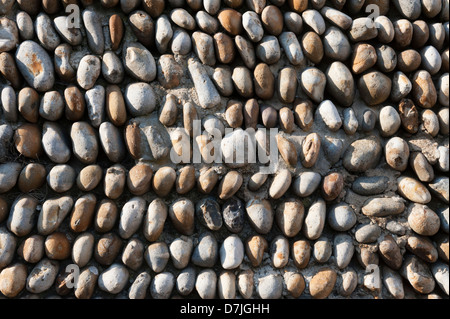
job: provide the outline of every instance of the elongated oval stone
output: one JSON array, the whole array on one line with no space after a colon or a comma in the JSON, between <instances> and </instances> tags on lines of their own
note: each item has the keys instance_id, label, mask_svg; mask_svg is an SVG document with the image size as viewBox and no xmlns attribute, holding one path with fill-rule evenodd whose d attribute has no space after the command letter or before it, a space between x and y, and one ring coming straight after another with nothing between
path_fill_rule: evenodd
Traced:
<instances>
[{"instance_id":1,"label":"elongated oval stone","mask_svg":"<svg viewBox=\"0 0 450 319\"><path fill-rule=\"evenodd\" d=\"M28 40L21 43L17 49L15 57L16 59L17 67L29 85L38 91L41 92L49 91L53 86L55 81L54 74L54 66L48 54L40 45L33 41Z\"/></svg>"}]
</instances>

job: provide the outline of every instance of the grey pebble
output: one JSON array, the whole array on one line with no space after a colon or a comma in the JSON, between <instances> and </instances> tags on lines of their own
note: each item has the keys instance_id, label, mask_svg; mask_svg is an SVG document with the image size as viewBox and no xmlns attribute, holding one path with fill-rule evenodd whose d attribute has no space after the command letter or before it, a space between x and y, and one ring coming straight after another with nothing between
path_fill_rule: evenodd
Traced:
<instances>
[{"instance_id":1,"label":"grey pebble","mask_svg":"<svg viewBox=\"0 0 450 319\"><path fill-rule=\"evenodd\" d=\"M366 196L375 195L383 193L387 189L388 185L389 177L384 176L363 177L365 176L357 178L352 185L352 190L361 195Z\"/></svg>"},{"instance_id":2,"label":"grey pebble","mask_svg":"<svg viewBox=\"0 0 450 319\"><path fill-rule=\"evenodd\" d=\"M163 271L166 266L168 262L170 257L169 248L165 242L157 242L149 245L144 253L144 258L148 265L154 272L159 273Z\"/></svg>"},{"instance_id":3,"label":"grey pebble","mask_svg":"<svg viewBox=\"0 0 450 319\"><path fill-rule=\"evenodd\" d=\"M60 119L64 111L64 101L61 95L58 91L48 91L42 96L39 111L39 115L45 119L51 121L56 121Z\"/></svg>"},{"instance_id":4,"label":"grey pebble","mask_svg":"<svg viewBox=\"0 0 450 319\"><path fill-rule=\"evenodd\" d=\"M212 81L207 74L205 69L201 63L197 59L189 58L188 65L189 73L194 83L195 88L199 102L200 106L207 109L217 106L220 102L220 96Z\"/></svg>"},{"instance_id":5,"label":"grey pebble","mask_svg":"<svg viewBox=\"0 0 450 319\"><path fill-rule=\"evenodd\" d=\"M355 238L358 242L363 243L365 244L374 242L380 237L381 233L381 229L378 225L374 224L367 224L359 226L358 226L356 231L355 234Z\"/></svg>"},{"instance_id":6,"label":"grey pebble","mask_svg":"<svg viewBox=\"0 0 450 319\"><path fill-rule=\"evenodd\" d=\"M173 274L169 272L164 272L156 275L153 279L150 286L150 292L153 299L169 299L175 284L175 279Z\"/></svg>"},{"instance_id":7,"label":"grey pebble","mask_svg":"<svg viewBox=\"0 0 450 319\"><path fill-rule=\"evenodd\" d=\"M262 299L277 299L281 298L283 290L283 278L279 275L275 275L271 274L266 276L259 279L257 289L258 296Z\"/></svg>"},{"instance_id":8,"label":"grey pebble","mask_svg":"<svg viewBox=\"0 0 450 319\"><path fill-rule=\"evenodd\" d=\"M103 54L105 46L105 42L101 20L102 20L100 16L92 7L87 7L82 13L82 18L83 22L86 32L87 40L90 50L95 54L99 55Z\"/></svg>"},{"instance_id":9,"label":"grey pebble","mask_svg":"<svg viewBox=\"0 0 450 319\"><path fill-rule=\"evenodd\" d=\"M339 204L332 206L328 213L327 217L328 223L333 230L340 231L345 231L349 230L356 224L357 220L356 214L350 206L344 203L339 203Z\"/></svg>"},{"instance_id":10,"label":"grey pebble","mask_svg":"<svg viewBox=\"0 0 450 319\"><path fill-rule=\"evenodd\" d=\"M77 72L77 82L79 86L86 90L91 89L95 84L101 72L101 63L100 59L96 56L92 55L85 55L81 60L78 67Z\"/></svg>"},{"instance_id":11,"label":"grey pebble","mask_svg":"<svg viewBox=\"0 0 450 319\"><path fill-rule=\"evenodd\" d=\"M179 269L183 269L188 266L191 256L193 249L193 240L189 237L183 235L177 238L170 244L169 249L172 262L175 268Z\"/></svg>"},{"instance_id":12,"label":"grey pebble","mask_svg":"<svg viewBox=\"0 0 450 319\"><path fill-rule=\"evenodd\" d=\"M209 232L204 232L199 236L198 243L194 248L191 259L192 263L197 266L204 267L213 267L218 257L218 245L217 241L213 235Z\"/></svg>"},{"instance_id":13,"label":"grey pebble","mask_svg":"<svg viewBox=\"0 0 450 319\"><path fill-rule=\"evenodd\" d=\"M19 163L14 162L10 162L8 163L4 163L0 164L0 193L5 193L12 189L16 184L20 173L22 169L22 165Z\"/></svg>"},{"instance_id":14,"label":"grey pebble","mask_svg":"<svg viewBox=\"0 0 450 319\"><path fill-rule=\"evenodd\" d=\"M125 158L126 154L126 149L125 144L123 140L122 134L120 130L110 122L103 122L100 126L98 131L100 143L104 152L107 156L110 161L115 163L119 163Z\"/></svg>"},{"instance_id":15,"label":"grey pebble","mask_svg":"<svg viewBox=\"0 0 450 319\"><path fill-rule=\"evenodd\" d=\"M141 272L136 278L130 288L129 293L128 295L129 299L144 299L147 295L147 291L149 288L151 281L151 277L149 273L147 272Z\"/></svg>"},{"instance_id":16,"label":"grey pebble","mask_svg":"<svg viewBox=\"0 0 450 319\"><path fill-rule=\"evenodd\" d=\"M332 248L332 244L330 240L328 238L324 237L319 237L315 242L313 248L313 255L316 261L320 263L326 263L329 259L331 256L333 251Z\"/></svg>"},{"instance_id":17,"label":"grey pebble","mask_svg":"<svg viewBox=\"0 0 450 319\"><path fill-rule=\"evenodd\" d=\"M276 63L281 57L281 50L280 45L278 40L275 36L270 35L263 37L256 47L256 56L263 62L270 65Z\"/></svg>"},{"instance_id":18,"label":"grey pebble","mask_svg":"<svg viewBox=\"0 0 450 319\"><path fill-rule=\"evenodd\" d=\"M32 269L27 278L26 286L26 290L32 293L40 293L48 290L53 284L57 276L59 268L59 262L45 258L42 260Z\"/></svg>"},{"instance_id":19,"label":"grey pebble","mask_svg":"<svg viewBox=\"0 0 450 319\"><path fill-rule=\"evenodd\" d=\"M48 91L53 87L55 80L53 63L48 54L40 45L33 41L28 40L21 43L17 49L15 54L17 66L22 75L31 87L40 92Z\"/></svg>"},{"instance_id":20,"label":"grey pebble","mask_svg":"<svg viewBox=\"0 0 450 319\"><path fill-rule=\"evenodd\" d=\"M192 267L188 267L181 270L176 279L176 288L178 292L179 293L183 296L187 296L188 295L193 291L195 287L196 277L196 272L194 268Z\"/></svg>"},{"instance_id":21,"label":"grey pebble","mask_svg":"<svg viewBox=\"0 0 450 319\"><path fill-rule=\"evenodd\" d=\"M101 69L103 78L107 81L112 84L118 84L122 82L124 78L124 67L119 57L112 51L106 51L103 55L102 60L102 64Z\"/></svg>"},{"instance_id":22,"label":"grey pebble","mask_svg":"<svg viewBox=\"0 0 450 319\"><path fill-rule=\"evenodd\" d=\"M34 28L33 21L30 16L29 14L24 11L21 11L17 13L16 18L17 27L21 38L25 40L32 40L34 36Z\"/></svg>"},{"instance_id":23,"label":"grey pebble","mask_svg":"<svg viewBox=\"0 0 450 319\"><path fill-rule=\"evenodd\" d=\"M154 92L152 88L148 83L142 82L138 82L136 83L132 83L126 86L124 94L124 98L126 103L127 108L131 115L135 117L146 115L152 112L156 108L155 96Z\"/></svg>"},{"instance_id":24,"label":"grey pebble","mask_svg":"<svg viewBox=\"0 0 450 319\"><path fill-rule=\"evenodd\" d=\"M351 236L346 234L339 234L334 237L333 246L333 254L336 259L336 263L339 268L343 269L348 266L353 256L354 252L353 240Z\"/></svg>"},{"instance_id":25,"label":"grey pebble","mask_svg":"<svg viewBox=\"0 0 450 319\"><path fill-rule=\"evenodd\" d=\"M57 165L52 168L49 172L47 176L47 183L50 188L54 191L58 193L62 193L67 191L71 189L75 183L76 177L76 172L71 166L63 164L64 165Z\"/></svg>"},{"instance_id":26,"label":"grey pebble","mask_svg":"<svg viewBox=\"0 0 450 319\"><path fill-rule=\"evenodd\" d=\"M154 58L150 51L141 44L137 42L128 42L123 47L123 52L122 57L125 70L129 75L133 77L139 81L146 82L150 82L155 79L157 74L156 63Z\"/></svg>"},{"instance_id":27,"label":"grey pebble","mask_svg":"<svg viewBox=\"0 0 450 319\"><path fill-rule=\"evenodd\" d=\"M117 263L113 264L103 272L102 272L98 278L98 287L102 290L111 294L116 294L120 293L128 282L129 276L129 272L125 266L121 264Z\"/></svg>"},{"instance_id":28,"label":"grey pebble","mask_svg":"<svg viewBox=\"0 0 450 319\"><path fill-rule=\"evenodd\" d=\"M104 121L105 117L105 100L106 94L105 89L102 85L97 85L92 88L86 91L85 96L86 105L88 113L88 116L90 120L91 124L94 128L99 128L100 124Z\"/></svg>"},{"instance_id":29,"label":"grey pebble","mask_svg":"<svg viewBox=\"0 0 450 319\"><path fill-rule=\"evenodd\" d=\"M62 128L58 123L46 121L43 125L42 134L42 145L45 152L51 161L58 164L62 164L67 162L71 156L71 150L68 138L64 132Z\"/></svg>"},{"instance_id":30,"label":"grey pebble","mask_svg":"<svg viewBox=\"0 0 450 319\"><path fill-rule=\"evenodd\" d=\"M191 50L192 46L191 39L188 33L182 29L178 28L174 31L171 43L171 51L175 54L183 55L187 55Z\"/></svg>"},{"instance_id":31,"label":"grey pebble","mask_svg":"<svg viewBox=\"0 0 450 319\"><path fill-rule=\"evenodd\" d=\"M63 16L59 16L55 18L54 18L53 22L57 32L61 36L64 41L73 46L76 46L81 44L83 39L83 36L80 29L76 28L71 28L68 26L69 20L70 22L69 17Z\"/></svg>"},{"instance_id":32,"label":"grey pebble","mask_svg":"<svg viewBox=\"0 0 450 319\"><path fill-rule=\"evenodd\" d=\"M155 41L158 52L162 54L166 53L167 50L169 46L169 44L172 39L174 33L169 19L166 15L162 14L156 21L155 28Z\"/></svg>"}]
</instances>

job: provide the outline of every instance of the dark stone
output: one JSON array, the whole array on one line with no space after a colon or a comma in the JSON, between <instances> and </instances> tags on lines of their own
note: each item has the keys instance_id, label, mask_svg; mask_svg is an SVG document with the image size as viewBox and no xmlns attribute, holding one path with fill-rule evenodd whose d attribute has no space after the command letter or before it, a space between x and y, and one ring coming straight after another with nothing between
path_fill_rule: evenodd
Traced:
<instances>
[{"instance_id":1,"label":"dark stone","mask_svg":"<svg viewBox=\"0 0 450 319\"><path fill-rule=\"evenodd\" d=\"M196 213L197 217L201 224L205 226L211 230L217 230L221 228L223 223L222 218L220 205L211 197L207 197L198 202L196 206Z\"/></svg>"},{"instance_id":2,"label":"dark stone","mask_svg":"<svg viewBox=\"0 0 450 319\"><path fill-rule=\"evenodd\" d=\"M237 198L233 197L224 202L223 209L222 213L224 222L226 227L229 231L233 233L237 233L241 232L244 226L245 221L244 217L245 215L245 211L243 203Z\"/></svg>"}]
</instances>

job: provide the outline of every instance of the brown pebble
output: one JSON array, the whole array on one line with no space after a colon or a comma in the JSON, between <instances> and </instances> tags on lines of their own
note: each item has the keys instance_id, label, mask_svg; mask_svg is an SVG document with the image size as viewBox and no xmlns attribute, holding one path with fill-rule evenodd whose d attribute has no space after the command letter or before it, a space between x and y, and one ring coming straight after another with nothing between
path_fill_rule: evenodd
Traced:
<instances>
[{"instance_id":1,"label":"brown pebble","mask_svg":"<svg viewBox=\"0 0 450 319\"><path fill-rule=\"evenodd\" d=\"M127 119L126 107L122 93L119 86L115 85L108 85L106 88L106 113L108 117L112 124L113 124L117 127L124 125Z\"/></svg>"},{"instance_id":2,"label":"brown pebble","mask_svg":"<svg viewBox=\"0 0 450 319\"><path fill-rule=\"evenodd\" d=\"M294 130L295 123L294 122L294 115L291 109L287 107L284 107L280 109L279 113L279 117L280 127L284 132L289 134L293 132Z\"/></svg>"},{"instance_id":3,"label":"brown pebble","mask_svg":"<svg viewBox=\"0 0 450 319\"><path fill-rule=\"evenodd\" d=\"M281 33L283 29L283 21L284 23L283 15L278 7L274 5L267 5L263 10L261 14L261 21L263 26L267 32L275 36L279 36Z\"/></svg>"},{"instance_id":4,"label":"brown pebble","mask_svg":"<svg viewBox=\"0 0 450 319\"><path fill-rule=\"evenodd\" d=\"M4 198L2 197L0 197L0 223L4 221L5 220L9 213L8 204Z\"/></svg>"},{"instance_id":5,"label":"brown pebble","mask_svg":"<svg viewBox=\"0 0 450 319\"><path fill-rule=\"evenodd\" d=\"M279 100L283 103L289 104L294 102L296 96L298 84L297 77L297 72L294 68L290 67L285 67L279 71L277 85L277 91Z\"/></svg>"},{"instance_id":6,"label":"brown pebble","mask_svg":"<svg viewBox=\"0 0 450 319\"><path fill-rule=\"evenodd\" d=\"M407 49L397 54L397 69L405 73L413 72L419 68L421 64L421 55L416 50L412 49Z\"/></svg>"},{"instance_id":7,"label":"brown pebble","mask_svg":"<svg viewBox=\"0 0 450 319\"><path fill-rule=\"evenodd\" d=\"M19 176L17 184L21 192L26 193L39 188L45 183L47 173L45 167L41 164L34 163L30 163L23 168Z\"/></svg>"},{"instance_id":8,"label":"brown pebble","mask_svg":"<svg viewBox=\"0 0 450 319\"><path fill-rule=\"evenodd\" d=\"M272 98L274 93L274 86L275 80L272 72L269 67L266 63L260 63L255 67L253 76L254 88L255 93L260 99L266 100Z\"/></svg>"},{"instance_id":9,"label":"brown pebble","mask_svg":"<svg viewBox=\"0 0 450 319\"><path fill-rule=\"evenodd\" d=\"M419 114L416 107L411 99L402 99L399 104L399 112L401 120L401 124L404 130L411 134L417 133L419 126Z\"/></svg>"},{"instance_id":10,"label":"brown pebble","mask_svg":"<svg viewBox=\"0 0 450 319\"><path fill-rule=\"evenodd\" d=\"M277 112L273 107L269 106L262 106L261 108L261 112L262 124L268 129L276 127L278 122L278 116Z\"/></svg>"},{"instance_id":11,"label":"brown pebble","mask_svg":"<svg viewBox=\"0 0 450 319\"><path fill-rule=\"evenodd\" d=\"M109 25L111 44L111 49L114 51L118 50L119 47L123 37L124 31L124 27L123 22L121 18L118 14L114 14L110 17L109 21Z\"/></svg>"},{"instance_id":12,"label":"brown pebble","mask_svg":"<svg viewBox=\"0 0 450 319\"><path fill-rule=\"evenodd\" d=\"M311 128L313 124L314 118L313 106L311 101L307 100L302 100L304 101L300 101L296 102L294 109L294 118L297 125L304 131L309 131Z\"/></svg>"},{"instance_id":13,"label":"brown pebble","mask_svg":"<svg viewBox=\"0 0 450 319\"><path fill-rule=\"evenodd\" d=\"M56 14L60 9L60 1L56 0L42 0L42 6L44 10L47 14Z\"/></svg>"},{"instance_id":14,"label":"brown pebble","mask_svg":"<svg viewBox=\"0 0 450 319\"><path fill-rule=\"evenodd\" d=\"M411 41L412 41L413 31L413 27L411 22L406 19L400 19L393 22L394 30L394 40L393 42L400 48L404 48L410 45Z\"/></svg>"},{"instance_id":15,"label":"brown pebble","mask_svg":"<svg viewBox=\"0 0 450 319\"><path fill-rule=\"evenodd\" d=\"M394 239L391 235L386 235L379 243L379 253L386 265L395 270L399 270L402 265L402 255L399 247Z\"/></svg>"},{"instance_id":16,"label":"brown pebble","mask_svg":"<svg viewBox=\"0 0 450 319\"><path fill-rule=\"evenodd\" d=\"M56 232L46 237L44 245L46 256L51 259L62 260L66 259L70 257L71 251L71 245L66 235L66 234L60 232Z\"/></svg>"},{"instance_id":17,"label":"brown pebble","mask_svg":"<svg viewBox=\"0 0 450 319\"><path fill-rule=\"evenodd\" d=\"M151 180L153 175L153 171L149 165L142 163L138 163L130 169L127 178L127 185L129 190L132 194L137 196L142 195L149 191L151 184Z\"/></svg>"},{"instance_id":18,"label":"brown pebble","mask_svg":"<svg viewBox=\"0 0 450 319\"><path fill-rule=\"evenodd\" d=\"M112 264L118 255L121 250L122 246L122 241L120 237L114 233L107 233L100 238L97 243L94 247L94 258L99 264L107 266Z\"/></svg>"},{"instance_id":19,"label":"brown pebble","mask_svg":"<svg viewBox=\"0 0 450 319\"><path fill-rule=\"evenodd\" d=\"M66 104L65 111L65 116L67 120L75 122L81 120L84 114L85 110L85 100L80 90L75 86L69 86L64 90L65 106Z\"/></svg>"},{"instance_id":20,"label":"brown pebble","mask_svg":"<svg viewBox=\"0 0 450 319\"><path fill-rule=\"evenodd\" d=\"M287 3L290 8L294 11L298 13L302 13L304 11L308 8L308 0L287 0Z\"/></svg>"},{"instance_id":21,"label":"brown pebble","mask_svg":"<svg viewBox=\"0 0 450 319\"><path fill-rule=\"evenodd\" d=\"M420 152L412 152L409 159L409 163L412 168L416 174L419 180L423 182L431 182L434 178L434 172L433 168L424 155Z\"/></svg>"},{"instance_id":22,"label":"brown pebble","mask_svg":"<svg viewBox=\"0 0 450 319\"><path fill-rule=\"evenodd\" d=\"M342 174L338 173L331 173L324 177L322 187L322 194L323 198L327 201L332 201L338 197L342 191L344 186L344 180Z\"/></svg>"},{"instance_id":23,"label":"brown pebble","mask_svg":"<svg viewBox=\"0 0 450 319\"><path fill-rule=\"evenodd\" d=\"M241 102L236 100L229 100L228 102L227 109L225 113L225 117L229 126L232 128L237 128L242 126L244 119L243 111L243 107Z\"/></svg>"},{"instance_id":24,"label":"brown pebble","mask_svg":"<svg viewBox=\"0 0 450 319\"><path fill-rule=\"evenodd\" d=\"M219 175L217 173L213 168L209 168L209 169L201 171L198 179L198 183L197 183L199 191L205 194L209 194L215 186L217 183L219 179Z\"/></svg>"},{"instance_id":25,"label":"brown pebble","mask_svg":"<svg viewBox=\"0 0 450 319\"><path fill-rule=\"evenodd\" d=\"M308 265L310 260L311 254L311 247L310 243L306 240L298 240L293 243L292 248L292 254L294 263L297 268L302 269L306 268Z\"/></svg>"},{"instance_id":26,"label":"brown pebble","mask_svg":"<svg viewBox=\"0 0 450 319\"><path fill-rule=\"evenodd\" d=\"M288 277L286 281L286 288L289 293L292 297L297 298L301 296L306 287L306 284L303 275L299 273L293 273L295 274L288 275Z\"/></svg>"},{"instance_id":27,"label":"brown pebble","mask_svg":"<svg viewBox=\"0 0 450 319\"><path fill-rule=\"evenodd\" d=\"M164 88L169 89L175 88L179 85L183 72L182 68L176 61L173 55L167 54L163 54L165 55L161 55L157 62L157 67L158 69L157 74L158 80Z\"/></svg>"},{"instance_id":28,"label":"brown pebble","mask_svg":"<svg viewBox=\"0 0 450 319\"><path fill-rule=\"evenodd\" d=\"M357 253L357 259L361 266L365 268L372 264L377 265L379 264L379 256L377 252L378 249L376 245L375 248L371 248L374 246L370 246L360 245L360 251L358 255Z\"/></svg>"},{"instance_id":29,"label":"brown pebble","mask_svg":"<svg viewBox=\"0 0 450 319\"><path fill-rule=\"evenodd\" d=\"M103 171L101 167L99 165L93 164L95 165L89 165L83 168L78 175L76 180L78 188L83 191L87 192L92 190L98 186L101 180L103 175Z\"/></svg>"},{"instance_id":30,"label":"brown pebble","mask_svg":"<svg viewBox=\"0 0 450 319\"><path fill-rule=\"evenodd\" d=\"M315 299L325 299L330 295L334 288L337 279L337 275L335 271L329 268L323 268L316 273L311 279L309 284L309 288L311 296Z\"/></svg>"},{"instance_id":31,"label":"brown pebble","mask_svg":"<svg viewBox=\"0 0 450 319\"><path fill-rule=\"evenodd\" d=\"M294 144L290 141L279 134L277 134L276 138L277 142L277 146L280 153L284 161L289 165L293 167L296 167L297 163L297 152Z\"/></svg>"},{"instance_id":32,"label":"brown pebble","mask_svg":"<svg viewBox=\"0 0 450 319\"><path fill-rule=\"evenodd\" d=\"M392 82L390 78L384 74L380 72L376 71L372 71L364 74L360 78L358 82L358 86L361 96L366 103L371 106L380 104L387 100L390 94Z\"/></svg>"},{"instance_id":33,"label":"brown pebble","mask_svg":"<svg viewBox=\"0 0 450 319\"><path fill-rule=\"evenodd\" d=\"M42 153L41 136L41 130L37 124L24 124L17 128L14 135L14 140L17 151L22 155L29 158L38 159Z\"/></svg>"},{"instance_id":34,"label":"brown pebble","mask_svg":"<svg viewBox=\"0 0 450 319\"><path fill-rule=\"evenodd\" d=\"M307 168L313 167L318 158L320 151L321 145L321 141L320 136L316 133L309 133L304 140L302 145L301 160L302 165Z\"/></svg>"},{"instance_id":35,"label":"brown pebble","mask_svg":"<svg viewBox=\"0 0 450 319\"><path fill-rule=\"evenodd\" d=\"M413 22L412 21L413 31L413 35L412 39L411 44L414 48L422 48L427 42L429 38L429 29L428 25L425 21L421 20L417 20Z\"/></svg>"},{"instance_id":36,"label":"brown pebble","mask_svg":"<svg viewBox=\"0 0 450 319\"><path fill-rule=\"evenodd\" d=\"M138 10L131 14L128 19L131 29L138 40L141 43L146 47L151 47L154 42L154 36L155 30L154 23L150 15L145 12L141 10Z\"/></svg>"},{"instance_id":37,"label":"brown pebble","mask_svg":"<svg viewBox=\"0 0 450 319\"><path fill-rule=\"evenodd\" d=\"M7 81L11 82L12 87L17 90L21 88L22 86L23 79L17 67L14 57L8 52L0 52L0 73Z\"/></svg>"},{"instance_id":38,"label":"brown pebble","mask_svg":"<svg viewBox=\"0 0 450 319\"><path fill-rule=\"evenodd\" d=\"M115 224L118 217L118 209L116 204L113 200L109 199L103 199L99 204L96 213L94 223L95 229L97 232L104 233L108 232L112 230Z\"/></svg>"},{"instance_id":39,"label":"brown pebble","mask_svg":"<svg viewBox=\"0 0 450 319\"><path fill-rule=\"evenodd\" d=\"M425 70L418 70L413 76L411 80L412 84L412 88L411 95L413 100L417 106L424 108L432 108L436 104L437 100L437 94L436 89L431 76L429 72Z\"/></svg>"},{"instance_id":40,"label":"brown pebble","mask_svg":"<svg viewBox=\"0 0 450 319\"><path fill-rule=\"evenodd\" d=\"M198 115L197 111L195 107L192 103L188 102L183 105L183 125L185 129L189 136L193 136L193 122L194 120L198 120Z\"/></svg>"},{"instance_id":41,"label":"brown pebble","mask_svg":"<svg viewBox=\"0 0 450 319\"><path fill-rule=\"evenodd\" d=\"M155 19L156 18L160 16L164 10L165 6L165 1L163 0L142 0L142 5L145 11L149 13L151 17Z\"/></svg>"},{"instance_id":42,"label":"brown pebble","mask_svg":"<svg viewBox=\"0 0 450 319\"><path fill-rule=\"evenodd\" d=\"M303 223L304 215L304 207L301 201L297 199L292 198L288 198L278 205L275 215L275 219L277 224L279 228L286 237L293 237L297 235L300 231L302 227Z\"/></svg>"},{"instance_id":43,"label":"brown pebble","mask_svg":"<svg viewBox=\"0 0 450 319\"><path fill-rule=\"evenodd\" d=\"M70 229L75 232L82 232L87 230L91 224L94 216L96 203L97 201L95 195L89 193L82 196L75 201L74 207L71 213L70 220Z\"/></svg>"},{"instance_id":44,"label":"brown pebble","mask_svg":"<svg viewBox=\"0 0 450 319\"><path fill-rule=\"evenodd\" d=\"M22 257L26 262L31 263L37 263L43 258L44 254L44 237L40 235L32 235L24 240L20 245L18 249L18 255Z\"/></svg>"},{"instance_id":45,"label":"brown pebble","mask_svg":"<svg viewBox=\"0 0 450 319\"><path fill-rule=\"evenodd\" d=\"M266 239L262 236L260 235L255 235L246 239L244 245L245 250L246 254L250 261L253 267L258 267L261 263L263 258L264 252L268 252L268 243Z\"/></svg>"},{"instance_id":46,"label":"brown pebble","mask_svg":"<svg viewBox=\"0 0 450 319\"><path fill-rule=\"evenodd\" d=\"M195 226L194 221L195 208L193 203L189 199L183 198L179 198L169 206L169 216L175 229L180 233L184 235L189 236L193 234Z\"/></svg>"},{"instance_id":47,"label":"brown pebble","mask_svg":"<svg viewBox=\"0 0 450 319\"><path fill-rule=\"evenodd\" d=\"M41 7L41 0L17 0L17 2L19 5L20 9L26 12L30 15L32 16L36 16L40 11Z\"/></svg>"},{"instance_id":48,"label":"brown pebble","mask_svg":"<svg viewBox=\"0 0 450 319\"><path fill-rule=\"evenodd\" d=\"M122 194L124 190L126 182L126 171L123 166L119 164L115 164L107 169L105 174L104 181L104 192L107 197L111 199L115 199L119 198Z\"/></svg>"},{"instance_id":49,"label":"brown pebble","mask_svg":"<svg viewBox=\"0 0 450 319\"><path fill-rule=\"evenodd\" d=\"M142 157L141 142L141 135L139 125L137 122L132 121L131 123L126 126L125 131L125 140L127 148L127 149L130 154L134 159L138 159Z\"/></svg>"},{"instance_id":50,"label":"brown pebble","mask_svg":"<svg viewBox=\"0 0 450 319\"><path fill-rule=\"evenodd\" d=\"M226 34L221 32L215 34L213 38L214 42L214 46L217 59L219 63L227 64L231 63L234 59L235 57L235 53L234 42L232 38Z\"/></svg>"},{"instance_id":51,"label":"brown pebble","mask_svg":"<svg viewBox=\"0 0 450 319\"><path fill-rule=\"evenodd\" d=\"M4 268L0 273L0 292L8 298L13 298L20 294L21 291L25 288L27 280L27 266L23 264L17 263Z\"/></svg>"},{"instance_id":52,"label":"brown pebble","mask_svg":"<svg viewBox=\"0 0 450 319\"><path fill-rule=\"evenodd\" d=\"M408 237L406 244L406 248L411 252L423 260L427 262L432 263L436 262L438 258L438 252L434 246L432 241L429 238L415 235L412 235Z\"/></svg>"},{"instance_id":53,"label":"brown pebble","mask_svg":"<svg viewBox=\"0 0 450 319\"><path fill-rule=\"evenodd\" d=\"M242 14L237 11L233 9L229 8L224 8L226 9L221 10L217 16L218 19L223 28L229 33L234 36L241 34L243 29L242 24Z\"/></svg>"},{"instance_id":54,"label":"brown pebble","mask_svg":"<svg viewBox=\"0 0 450 319\"><path fill-rule=\"evenodd\" d=\"M247 100L244 106L243 112L245 127L247 128L251 128L256 129L256 125L258 124L259 109L260 107L256 99L250 99L248 100Z\"/></svg>"},{"instance_id":55,"label":"brown pebble","mask_svg":"<svg viewBox=\"0 0 450 319\"><path fill-rule=\"evenodd\" d=\"M354 74L359 74L367 70L375 65L377 61L377 55L375 49L372 45L365 43L359 43L354 46L353 50L353 54L351 58L352 67L351 68Z\"/></svg>"},{"instance_id":56,"label":"brown pebble","mask_svg":"<svg viewBox=\"0 0 450 319\"><path fill-rule=\"evenodd\" d=\"M225 200L230 198L239 190L242 185L243 181L243 177L242 176L239 172L235 171L229 171L222 179L218 187L218 195L220 199Z\"/></svg>"},{"instance_id":57,"label":"brown pebble","mask_svg":"<svg viewBox=\"0 0 450 319\"><path fill-rule=\"evenodd\" d=\"M304 53L307 59L316 64L320 63L324 55L323 43L319 35L313 31L309 31L303 35L302 40L301 42Z\"/></svg>"},{"instance_id":58,"label":"brown pebble","mask_svg":"<svg viewBox=\"0 0 450 319\"><path fill-rule=\"evenodd\" d=\"M186 165L179 169L179 172L177 178L175 182L176 190L178 194L185 194L192 190L195 185L196 180L195 177L195 167L191 165Z\"/></svg>"},{"instance_id":59,"label":"brown pebble","mask_svg":"<svg viewBox=\"0 0 450 319\"><path fill-rule=\"evenodd\" d=\"M176 179L176 173L174 169L170 167L160 167L156 172L153 177L152 186L155 193L160 197L164 197L168 195L173 187Z\"/></svg>"}]
</instances>

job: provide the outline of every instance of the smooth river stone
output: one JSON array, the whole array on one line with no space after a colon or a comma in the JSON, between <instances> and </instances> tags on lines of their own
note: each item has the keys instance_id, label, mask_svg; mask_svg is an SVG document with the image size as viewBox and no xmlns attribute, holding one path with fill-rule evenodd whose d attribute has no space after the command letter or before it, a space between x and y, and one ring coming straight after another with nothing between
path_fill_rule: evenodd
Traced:
<instances>
[{"instance_id":1,"label":"smooth river stone","mask_svg":"<svg viewBox=\"0 0 450 319\"><path fill-rule=\"evenodd\" d=\"M17 66L19 70L29 85L40 92L44 92L48 91L53 87L55 80L53 62L48 54L40 45L33 41L28 40L21 43L17 49L15 54Z\"/></svg>"}]
</instances>

